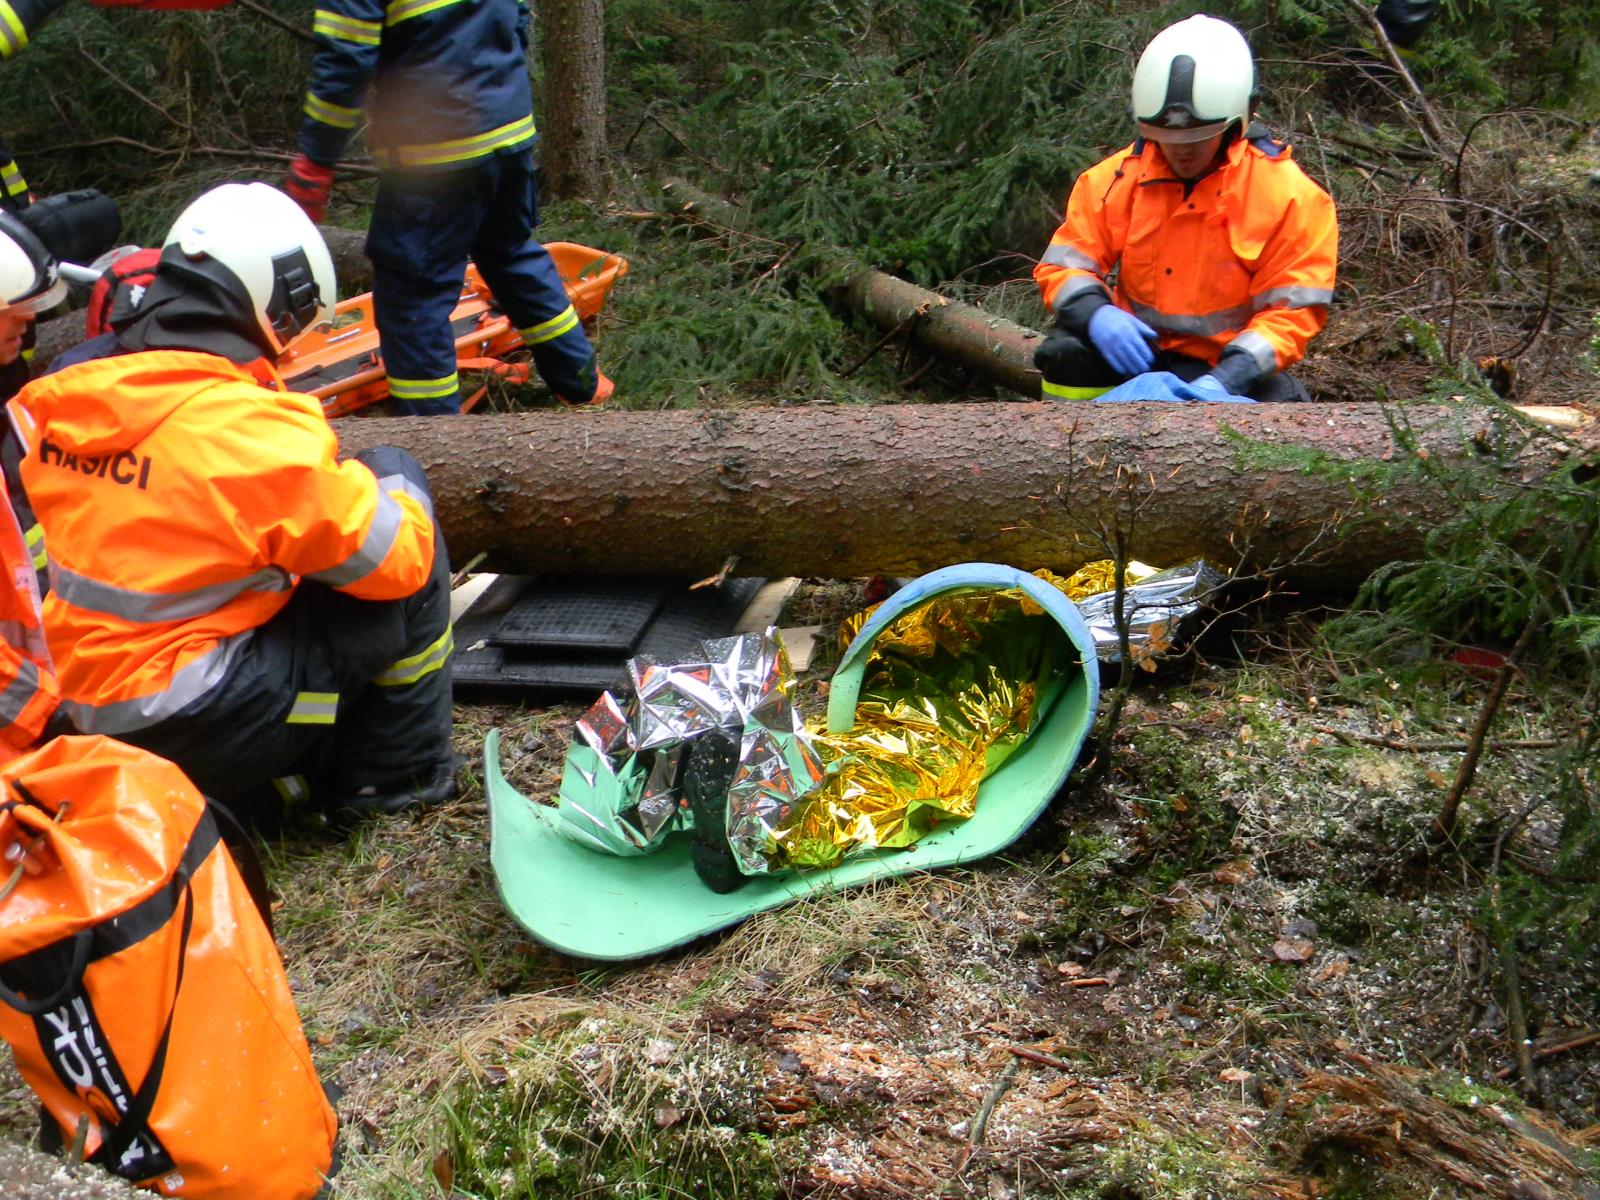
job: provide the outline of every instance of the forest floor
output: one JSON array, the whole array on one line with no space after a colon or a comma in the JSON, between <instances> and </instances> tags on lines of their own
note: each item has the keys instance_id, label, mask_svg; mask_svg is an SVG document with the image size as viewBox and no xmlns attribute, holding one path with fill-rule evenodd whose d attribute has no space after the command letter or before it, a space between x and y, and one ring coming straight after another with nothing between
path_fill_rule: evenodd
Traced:
<instances>
[{"instance_id":1,"label":"forest floor","mask_svg":"<svg viewBox=\"0 0 1600 1200\"><path fill-rule=\"evenodd\" d=\"M1457 845L1431 849L1424 839L1452 780L1486 684L1468 668L1420 682L1414 663L1356 664L1328 653L1314 635L1322 612L1276 605L1212 632L1195 653L1135 679L1107 773L1092 789L1069 783L1027 835L990 861L794 902L655 960L623 965L574 961L531 941L500 904L491 870L482 765L484 735L499 728L505 775L532 802L553 802L580 704L457 707L457 748L465 759L458 798L428 813L371 822L344 839L307 829L267 847L280 943L318 1069L342 1091L343 1161L333 1200L778 1197L1189 1200L1211 1197L1443 1200L1450 1197L1600 1200L1600 949L1550 933L1493 945L1497 880L1510 864L1524 881L1549 879L1557 829L1527 747L1567 734L1563 695L1513 686L1467 804ZM1323 397L1419 394L1435 369L1395 314L1420 302L1401 296L1339 312L1303 372ZM1590 308L1545 302L1532 351L1500 383L1511 398L1546 403L1593 397ZM1516 349L1528 322L1486 302L1471 313L1438 288L1423 298L1458 321L1463 344ZM782 622L831 629L863 605L861 582L806 580ZM0 1139L21 1143L35 1128L31 1096L7 1063L0 1067ZM1519 1080L1506 979L1514 974L1537 1073ZM629 250L641 276L674 277L648 254L701 254L665 239ZM837 653L821 655L800 680L805 711L815 711ZM1565 194L1592 218L1600 191L1581 174Z\"/></svg>"},{"instance_id":2,"label":"forest floor","mask_svg":"<svg viewBox=\"0 0 1600 1200\"><path fill-rule=\"evenodd\" d=\"M503 770L530 801L552 801L579 706L457 708L457 748L468 758L458 799L423 815L374 821L344 841L309 832L270 848L279 937L318 1068L342 1089L344 1160L335 1198L428 1197L1062 1197L1179 1200L1191 1197L1600 1197L1600 958L1594 947L1523 939L1514 950L1538 1071L1532 1092L1516 1080L1500 969L1485 932L1493 847L1473 841L1497 819L1534 810L1499 852L1536 878L1553 850L1535 776L1514 744L1488 756L1470 798L1461 846L1429 855L1422 840L1447 788L1484 685L1464 672L1453 689L1415 692L1404 676L1340 662L1314 647L1315 612L1274 609L1208 637L1198 653L1135 680L1108 774L1092 791L1069 785L1021 841L990 861L792 903L656 960L624 965L576 962L532 942L499 904L490 867L481 760L485 732L502 729ZM791 602L786 623L832 625L862 604L858 583L809 581ZM1495 737L1508 744L1562 736L1560 703L1515 693ZM0 1113L21 1139L33 1118L24 1087L0 1081ZM826 654L802 676L802 704L814 705L832 665Z\"/></svg>"}]
</instances>

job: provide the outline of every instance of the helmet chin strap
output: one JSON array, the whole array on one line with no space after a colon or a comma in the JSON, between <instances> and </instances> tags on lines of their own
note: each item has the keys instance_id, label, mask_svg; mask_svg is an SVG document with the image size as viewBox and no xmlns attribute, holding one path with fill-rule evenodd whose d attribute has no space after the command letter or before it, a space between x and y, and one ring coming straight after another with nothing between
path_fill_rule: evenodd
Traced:
<instances>
[{"instance_id":1,"label":"helmet chin strap","mask_svg":"<svg viewBox=\"0 0 1600 1200\"><path fill-rule=\"evenodd\" d=\"M273 290L267 305L267 313L274 331L282 340L287 341L310 324L320 305L320 293L303 246L272 258Z\"/></svg>"}]
</instances>

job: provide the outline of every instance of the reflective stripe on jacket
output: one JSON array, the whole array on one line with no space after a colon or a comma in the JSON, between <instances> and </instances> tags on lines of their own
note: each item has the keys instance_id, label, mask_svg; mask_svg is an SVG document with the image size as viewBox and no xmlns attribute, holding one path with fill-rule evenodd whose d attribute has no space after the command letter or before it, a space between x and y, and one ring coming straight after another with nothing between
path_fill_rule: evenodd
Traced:
<instances>
[{"instance_id":1,"label":"reflective stripe on jacket","mask_svg":"<svg viewBox=\"0 0 1600 1200\"><path fill-rule=\"evenodd\" d=\"M1110 296L1109 273L1121 264L1114 301L1158 330L1161 347L1215 363L1228 346L1249 352L1264 375L1288 368L1302 357L1309 341L1324 327L1336 280L1337 220L1332 198L1293 162L1289 149L1260 136L1231 145L1221 166L1195 182L1188 196L1155 143L1141 140L1083 172L1070 193L1066 215L1034 273L1046 305L1055 311L1089 289Z\"/></svg>"},{"instance_id":2,"label":"reflective stripe on jacket","mask_svg":"<svg viewBox=\"0 0 1600 1200\"><path fill-rule=\"evenodd\" d=\"M25 444L22 479L45 533L52 587L42 612L66 712L83 732L121 733L159 723L225 680L247 638L282 609L301 578L314 579L366 600L408 597L428 580L433 556L433 523L427 506L401 478L383 486L361 462L337 462L337 440L314 399L265 387L249 371L211 354L161 350L87 361L32 382L9 405Z\"/></svg>"},{"instance_id":3,"label":"reflective stripe on jacket","mask_svg":"<svg viewBox=\"0 0 1600 1200\"><path fill-rule=\"evenodd\" d=\"M0 583L0 764L30 749L38 742L58 701L57 688L42 627L35 574L22 532L8 500L0 504L0 557L4 566L4 579Z\"/></svg>"},{"instance_id":4,"label":"reflective stripe on jacket","mask_svg":"<svg viewBox=\"0 0 1600 1200\"><path fill-rule=\"evenodd\" d=\"M526 59L528 8L520 0L324 0L312 23L317 46L299 142L300 149L313 161L329 166L338 161L361 118L370 83L374 95L367 143L379 167L424 170L448 168L499 151L524 147L534 140L531 89Z\"/></svg>"}]
</instances>

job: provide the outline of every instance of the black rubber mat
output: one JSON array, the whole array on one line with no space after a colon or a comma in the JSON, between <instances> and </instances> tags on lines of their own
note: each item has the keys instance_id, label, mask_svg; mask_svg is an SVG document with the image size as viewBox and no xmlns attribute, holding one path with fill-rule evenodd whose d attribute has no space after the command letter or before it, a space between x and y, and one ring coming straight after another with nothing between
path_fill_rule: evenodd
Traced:
<instances>
[{"instance_id":1,"label":"black rubber mat","mask_svg":"<svg viewBox=\"0 0 1600 1200\"><path fill-rule=\"evenodd\" d=\"M661 581L620 581L605 585L590 580L548 580L528 590L502 619L491 640L493 644L507 648L592 651L625 657L634 653L642 635L664 604L673 586Z\"/></svg>"},{"instance_id":2,"label":"black rubber mat","mask_svg":"<svg viewBox=\"0 0 1600 1200\"><path fill-rule=\"evenodd\" d=\"M682 581L642 580L540 580L529 577L502 576L455 622L454 687L462 693L493 693L496 697L541 692L597 692L624 686L626 659L644 653L668 663L693 658L703 639L728 635L765 581L760 578L729 579L722 587L691 590ZM596 650L591 641L595 629L625 629L641 608L640 598L653 594L659 597L629 650ZM520 630L538 629L539 645L518 639ZM571 634L562 632L562 612L572 612Z\"/></svg>"}]
</instances>

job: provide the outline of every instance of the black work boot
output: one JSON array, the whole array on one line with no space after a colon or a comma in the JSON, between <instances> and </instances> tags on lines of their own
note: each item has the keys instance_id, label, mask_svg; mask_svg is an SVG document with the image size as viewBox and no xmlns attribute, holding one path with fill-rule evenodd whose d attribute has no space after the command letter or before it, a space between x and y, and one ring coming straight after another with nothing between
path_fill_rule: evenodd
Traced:
<instances>
[{"instance_id":1,"label":"black work boot","mask_svg":"<svg viewBox=\"0 0 1600 1200\"><path fill-rule=\"evenodd\" d=\"M333 800L329 814L330 821L337 825L348 825L368 816L393 815L436 807L454 796L456 788L456 775L461 759L452 753L447 760L406 775L344 791Z\"/></svg>"}]
</instances>

